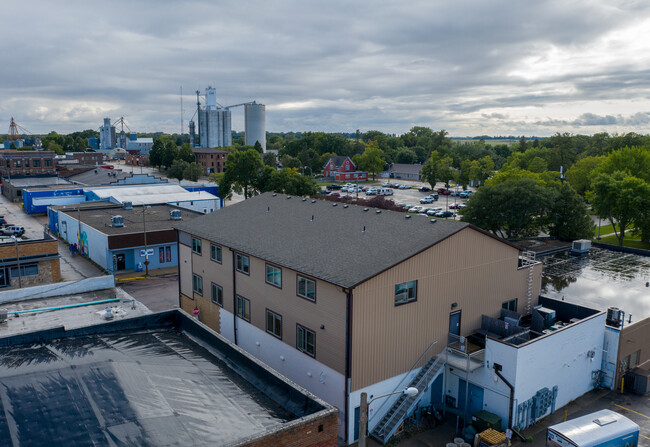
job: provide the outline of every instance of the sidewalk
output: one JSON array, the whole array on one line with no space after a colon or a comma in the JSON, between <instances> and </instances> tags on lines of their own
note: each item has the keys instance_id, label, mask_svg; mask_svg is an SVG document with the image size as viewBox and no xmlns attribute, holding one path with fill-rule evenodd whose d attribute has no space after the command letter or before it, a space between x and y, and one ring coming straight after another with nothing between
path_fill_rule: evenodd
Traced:
<instances>
[{"instance_id":1,"label":"sidewalk","mask_svg":"<svg viewBox=\"0 0 650 447\"><path fill-rule=\"evenodd\" d=\"M172 267L167 267L149 270L149 277L163 277L167 276L178 275L178 269L177 265ZM121 282L141 279L145 279L145 271L138 272L134 271L128 272L118 273L115 275L116 281Z\"/></svg>"}]
</instances>

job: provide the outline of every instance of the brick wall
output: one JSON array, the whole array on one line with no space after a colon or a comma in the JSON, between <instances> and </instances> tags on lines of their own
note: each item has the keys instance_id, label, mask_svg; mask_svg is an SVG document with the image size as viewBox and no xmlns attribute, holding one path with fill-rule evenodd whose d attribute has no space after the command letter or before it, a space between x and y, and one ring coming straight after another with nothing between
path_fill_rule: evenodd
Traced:
<instances>
[{"instance_id":1,"label":"brick wall","mask_svg":"<svg viewBox=\"0 0 650 447\"><path fill-rule=\"evenodd\" d=\"M42 240L38 241L18 241L18 249L19 257L41 255L56 253L58 253L58 242L55 240ZM14 243L6 243L1 245L0 246L0 259L12 258L16 258L16 248Z\"/></svg>"},{"instance_id":2,"label":"brick wall","mask_svg":"<svg viewBox=\"0 0 650 447\"><path fill-rule=\"evenodd\" d=\"M38 275L28 276L23 276L21 279L22 287L41 284L56 282L60 281L60 263L58 258L38 262ZM58 242L55 240L43 240L39 241L23 241L18 243L18 252L20 258L58 253ZM12 243L5 243L0 246L0 259L16 259L16 245ZM19 287L19 281L17 277L10 279L9 287L15 288ZM34 262L25 258L24 262L21 258L21 265Z\"/></svg>"},{"instance_id":3,"label":"brick wall","mask_svg":"<svg viewBox=\"0 0 650 447\"><path fill-rule=\"evenodd\" d=\"M335 447L337 444L337 412L334 410L320 418L303 422L299 421L283 429L265 436L242 443L241 446L267 447L277 446L290 447Z\"/></svg>"}]
</instances>

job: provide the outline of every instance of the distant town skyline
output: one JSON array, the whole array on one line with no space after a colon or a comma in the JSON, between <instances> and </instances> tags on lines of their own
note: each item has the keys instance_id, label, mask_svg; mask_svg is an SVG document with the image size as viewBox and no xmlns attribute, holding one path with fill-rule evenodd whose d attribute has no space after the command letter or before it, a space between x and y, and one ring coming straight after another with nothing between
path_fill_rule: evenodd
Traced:
<instances>
[{"instance_id":1,"label":"distant town skyline","mask_svg":"<svg viewBox=\"0 0 650 447\"><path fill-rule=\"evenodd\" d=\"M4 4L0 46L4 58L0 84L0 133L8 132L10 117L35 134L100 128L104 117L123 117L133 132L181 132L180 92L183 88L184 133L196 108L195 90L215 86L220 104L229 105L253 100L266 105L268 132L307 131L347 132L375 130L400 134L417 125L447 130L451 136L504 135L548 136L558 132L589 134L599 133L650 132L650 3L633 0L574 2L551 1L533 2L480 1L342 2L311 3L292 0L235 2L148 0L133 2L51 2L37 0ZM233 109L233 130L243 130L243 109Z\"/></svg>"}]
</instances>

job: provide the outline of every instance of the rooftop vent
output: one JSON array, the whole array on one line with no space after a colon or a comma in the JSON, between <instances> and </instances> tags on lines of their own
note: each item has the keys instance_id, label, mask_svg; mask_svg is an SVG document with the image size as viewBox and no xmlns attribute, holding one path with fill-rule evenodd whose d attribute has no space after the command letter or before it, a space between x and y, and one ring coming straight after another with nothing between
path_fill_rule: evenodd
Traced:
<instances>
[{"instance_id":1,"label":"rooftop vent","mask_svg":"<svg viewBox=\"0 0 650 447\"><path fill-rule=\"evenodd\" d=\"M304 203L307 199L306 198L302 198L302 200Z\"/></svg>"},{"instance_id":2,"label":"rooftop vent","mask_svg":"<svg viewBox=\"0 0 650 447\"><path fill-rule=\"evenodd\" d=\"M364 208L363 211L366 212L370 210L368 208Z\"/></svg>"},{"instance_id":3,"label":"rooftop vent","mask_svg":"<svg viewBox=\"0 0 650 447\"><path fill-rule=\"evenodd\" d=\"M312 203L316 203L316 199L312 199L311 202Z\"/></svg>"},{"instance_id":4,"label":"rooftop vent","mask_svg":"<svg viewBox=\"0 0 650 447\"><path fill-rule=\"evenodd\" d=\"M5 309L0 309L0 323L4 322L7 320L8 316L8 311Z\"/></svg>"},{"instance_id":5,"label":"rooftop vent","mask_svg":"<svg viewBox=\"0 0 650 447\"><path fill-rule=\"evenodd\" d=\"M278 195L275 193L273 193L272 196L275 197Z\"/></svg>"},{"instance_id":6,"label":"rooftop vent","mask_svg":"<svg viewBox=\"0 0 650 447\"><path fill-rule=\"evenodd\" d=\"M590 251L591 247L591 242L592 241L583 239L581 240L577 240L573 241L572 246L571 252L573 253L580 254L588 253Z\"/></svg>"},{"instance_id":7,"label":"rooftop vent","mask_svg":"<svg viewBox=\"0 0 650 447\"><path fill-rule=\"evenodd\" d=\"M366 231L366 226L363 226L363 228L362 232L365 233Z\"/></svg>"},{"instance_id":8,"label":"rooftop vent","mask_svg":"<svg viewBox=\"0 0 650 447\"><path fill-rule=\"evenodd\" d=\"M411 217L411 215L407 214L405 215L405 219L410 219Z\"/></svg>"},{"instance_id":9,"label":"rooftop vent","mask_svg":"<svg viewBox=\"0 0 650 447\"><path fill-rule=\"evenodd\" d=\"M344 204L343 207L344 208L348 208L349 205L348 204Z\"/></svg>"},{"instance_id":10,"label":"rooftop vent","mask_svg":"<svg viewBox=\"0 0 650 447\"><path fill-rule=\"evenodd\" d=\"M127 201L123 202L123 209L127 210L131 210L132 208L132 202L130 201Z\"/></svg>"},{"instance_id":11,"label":"rooftop vent","mask_svg":"<svg viewBox=\"0 0 650 447\"><path fill-rule=\"evenodd\" d=\"M94 171L95 174L98 174L98 170L96 168Z\"/></svg>"},{"instance_id":12,"label":"rooftop vent","mask_svg":"<svg viewBox=\"0 0 650 447\"><path fill-rule=\"evenodd\" d=\"M121 215L111 216L111 226L114 227L124 227L123 218Z\"/></svg>"},{"instance_id":13,"label":"rooftop vent","mask_svg":"<svg viewBox=\"0 0 650 447\"><path fill-rule=\"evenodd\" d=\"M609 307L607 310L606 323L610 326L616 327L620 327L624 319L624 315L623 311L616 307Z\"/></svg>"},{"instance_id":14,"label":"rooftop vent","mask_svg":"<svg viewBox=\"0 0 650 447\"><path fill-rule=\"evenodd\" d=\"M169 213L170 220L182 220L181 210L173 209L175 210L170 210Z\"/></svg>"},{"instance_id":15,"label":"rooftop vent","mask_svg":"<svg viewBox=\"0 0 650 447\"><path fill-rule=\"evenodd\" d=\"M287 196L286 199L291 199L291 196Z\"/></svg>"},{"instance_id":16,"label":"rooftop vent","mask_svg":"<svg viewBox=\"0 0 650 447\"><path fill-rule=\"evenodd\" d=\"M377 211L376 209L376 214L380 214L381 212L382 211L378 209Z\"/></svg>"},{"instance_id":17,"label":"rooftop vent","mask_svg":"<svg viewBox=\"0 0 650 447\"><path fill-rule=\"evenodd\" d=\"M338 204L337 203L333 203L332 206L336 207Z\"/></svg>"},{"instance_id":18,"label":"rooftop vent","mask_svg":"<svg viewBox=\"0 0 650 447\"><path fill-rule=\"evenodd\" d=\"M437 220L436 219L432 219L431 218L430 223L432 223L432 224L437 222Z\"/></svg>"}]
</instances>

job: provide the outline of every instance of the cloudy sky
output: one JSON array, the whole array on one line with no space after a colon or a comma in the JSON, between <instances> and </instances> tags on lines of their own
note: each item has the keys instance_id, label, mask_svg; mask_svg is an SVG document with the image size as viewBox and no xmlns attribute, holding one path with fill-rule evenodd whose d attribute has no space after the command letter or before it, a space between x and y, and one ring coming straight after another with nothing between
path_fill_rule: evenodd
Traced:
<instances>
[{"instance_id":1,"label":"cloudy sky","mask_svg":"<svg viewBox=\"0 0 650 447\"><path fill-rule=\"evenodd\" d=\"M3 56L0 83L0 134L8 131L10 117L33 133L66 132L100 127L103 118L123 116L132 131L181 131L180 90L182 86L185 128L195 109L195 91L213 85L220 104L229 105L254 100L267 105L267 131L332 131L377 130L401 134L416 125L448 130L452 136L495 135L551 135L557 132L591 134L604 131L650 133L650 2L645 0L521 1L490 0L328 1L287 0L189 1L155 0L106 1L82 0L24 0L3 3L0 50ZM243 130L243 108L234 108L233 130Z\"/></svg>"}]
</instances>

